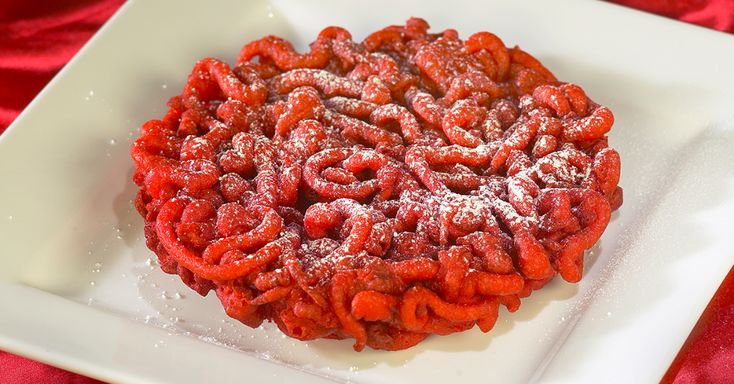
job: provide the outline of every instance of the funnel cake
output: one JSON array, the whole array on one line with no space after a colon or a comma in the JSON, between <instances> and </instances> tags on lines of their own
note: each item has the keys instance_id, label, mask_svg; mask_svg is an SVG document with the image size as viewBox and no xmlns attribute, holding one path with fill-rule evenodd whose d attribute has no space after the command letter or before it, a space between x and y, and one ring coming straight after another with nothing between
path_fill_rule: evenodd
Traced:
<instances>
[{"instance_id":1,"label":"funnel cake","mask_svg":"<svg viewBox=\"0 0 734 384\"><path fill-rule=\"evenodd\" d=\"M290 43L272 35L243 46L235 67L210 57L197 62L181 95L171 98L165 118L146 122L130 151L137 167L134 180L140 188L135 205L143 217L148 247L157 254L163 272L178 274L184 283L202 295L215 291L228 315L253 328L270 319L285 333L300 340L353 338L355 351L365 348L396 350L411 347L433 333L443 335L478 327L486 333L494 326L500 304L515 312L523 299L558 275L572 283L582 278L584 252L602 236L612 212L622 204L619 154L606 143L614 119L611 110L590 100L581 87L559 81L538 60L517 47L508 49L496 35L481 31L461 40L454 29L429 34L426 21L414 17L403 26L389 26L356 43L344 28L324 28L305 54L296 53Z\"/></svg>"}]
</instances>

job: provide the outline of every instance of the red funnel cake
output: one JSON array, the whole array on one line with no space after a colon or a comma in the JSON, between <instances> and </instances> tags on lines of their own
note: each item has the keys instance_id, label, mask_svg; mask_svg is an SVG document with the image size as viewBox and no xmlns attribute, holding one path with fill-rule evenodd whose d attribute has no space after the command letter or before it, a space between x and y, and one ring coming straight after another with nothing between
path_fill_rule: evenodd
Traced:
<instances>
[{"instance_id":1,"label":"red funnel cake","mask_svg":"<svg viewBox=\"0 0 734 384\"><path fill-rule=\"evenodd\" d=\"M301 340L355 338L354 348L398 350L413 346L431 334L445 335L478 326L485 333L494 326L500 304L515 312L522 299L558 275L573 283L582 278L584 251L596 243L621 200L619 154L607 146L607 135L613 123L612 111L590 100L580 86L559 81L537 59L518 48L507 48L496 35L481 31L461 41L455 29L433 34L424 20L411 18L405 26L389 26L356 43L347 31L336 26L323 29L306 54L296 53L290 43L272 35L244 46L234 67L211 57L197 62L181 95L172 98L164 119L146 122L131 150L136 167L134 181L141 187L135 205L144 218L147 246L157 254L163 271L181 276L182 281L203 296L214 289L228 315L253 328L270 319L287 335Z\"/></svg>"}]
</instances>

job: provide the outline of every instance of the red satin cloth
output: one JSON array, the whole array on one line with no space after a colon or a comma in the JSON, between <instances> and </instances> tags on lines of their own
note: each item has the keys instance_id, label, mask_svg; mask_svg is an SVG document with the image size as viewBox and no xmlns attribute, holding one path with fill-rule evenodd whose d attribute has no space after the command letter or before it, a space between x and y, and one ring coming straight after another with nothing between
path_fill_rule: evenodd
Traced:
<instances>
[{"instance_id":1,"label":"red satin cloth","mask_svg":"<svg viewBox=\"0 0 734 384\"><path fill-rule=\"evenodd\" d=\"M54 75L122 4L123 0L60 0L40 3L11 0L0 0L0 134ZM732 269L699 321L664 378L662 383L734 383L734 269ZM613 0L617 3L734 34L734 0ZM31 384L88 384L101 382L0 351L0 383Z\"/></svg>"}]
</instances>

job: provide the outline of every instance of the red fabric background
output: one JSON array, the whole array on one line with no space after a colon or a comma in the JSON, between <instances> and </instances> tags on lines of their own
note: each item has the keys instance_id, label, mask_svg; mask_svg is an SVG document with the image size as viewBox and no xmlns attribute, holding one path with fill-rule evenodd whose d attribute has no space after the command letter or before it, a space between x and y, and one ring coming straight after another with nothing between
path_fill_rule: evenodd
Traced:
<instances>
[{"instance_id":1,"label":"red fabric background","mask_svg":"<svg viewBox=\"0 0 734 384\"><path fill-rule=\"evenodd\" d=\"M0 0L0 134L54 75L122 4L123 0L60 0L42 3ZM664 383L734 383L734 268L715 295L663 380ZM613 2L734 34L734 0L613 0ZM0 351L0 383L35 384L90 384L100 382L4 352Z\"/></svg>"}]
</instances>

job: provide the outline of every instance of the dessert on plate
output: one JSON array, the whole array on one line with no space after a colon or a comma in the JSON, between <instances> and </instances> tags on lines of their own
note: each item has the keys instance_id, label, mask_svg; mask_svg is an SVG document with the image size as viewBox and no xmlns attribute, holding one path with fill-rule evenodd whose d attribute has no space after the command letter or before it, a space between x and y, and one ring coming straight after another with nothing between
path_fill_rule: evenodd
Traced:
<instances>
[{"instance_id":1,"label":"dessert on plate","mask_svg":"<svg viewBox=\"0 0 734 384\"><path fill-rule=\"evenodd\" d=\"M178 274L184 283L202 295L214 290L228 315L253 328L267 320L275 322L283 333L301 340L355 338L354 348L398 350L413 346L432 334L444 335L477 327L486 332L494 326L500 304L515 312L521 300L558 275L572 283L582 278L584 251L594 245L605 230L612 211L622 204L619 154L608 146L607 135L614 121L611 110L592 101L580 86L560 81L534 57L517 47L509 48L493 33L478 32L462 40L454 29L432 34L426 21L413 17L403 26L388 26L356 43L344 28L328 27L319 34L307 53L297 53L289 42L272 35L244 45L234 67L212 57L201 60L195 66L181 95L171 98L165 117L145 123L131 150L136 168L134 180L140 187L135 205L144 219L148 247L157 254L163 272Z\"/></svg>"}]
</instances>

